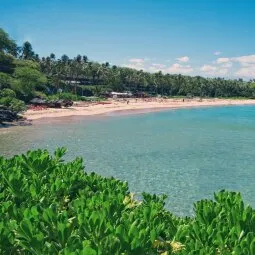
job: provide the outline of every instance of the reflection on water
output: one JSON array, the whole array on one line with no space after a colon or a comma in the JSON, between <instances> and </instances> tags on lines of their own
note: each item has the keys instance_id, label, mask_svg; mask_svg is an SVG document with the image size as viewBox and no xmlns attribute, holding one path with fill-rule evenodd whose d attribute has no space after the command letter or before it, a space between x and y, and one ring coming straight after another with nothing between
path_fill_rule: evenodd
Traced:
<instances>
[{"instance_id":1,"label":"reflection on water","mask_svg":"<svg viewBox=\"0 0 255 255\"><path fill-rule=\"evenodd\" d=\"M241 191L246 201L255 207L255 192L254 188L255 173L253 164L255 152L255 107L251 106L237 107L207 108L157 112L137 115L116 116L78 117L71 117L52 120L52 119L37 122L32 126L10 128L0 130L0 154L6 156L25 152L29 149L46 148L52 151L57 147L64 146L68 148L67 160L73 159L76 155L84 158L87 171L94 171L105 176L112 176L129 182L130 190L134 191L139 194L143 191L160 194L164 193L168 195L167 207L179 215L186 215L192 213L193 202L200 199L212 197L213 192L224 188L227 189Z\"/></svg>"}]
</instances>

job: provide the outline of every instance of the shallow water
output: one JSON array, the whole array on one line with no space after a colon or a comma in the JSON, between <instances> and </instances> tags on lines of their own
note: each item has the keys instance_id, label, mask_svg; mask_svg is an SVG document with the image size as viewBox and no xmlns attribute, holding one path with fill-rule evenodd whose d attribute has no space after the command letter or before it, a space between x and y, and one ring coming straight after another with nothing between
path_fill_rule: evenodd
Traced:
<instances>
[{"instance_id":1,"label":"shallow water","mask_svg":"<svg viewBox=\"0 0 255 255\"><path fill-rule=\"evenodd\" d=\"M130 190L140 195L143 191L160 194L164 193L168 195L166 207L178 215L192 215L193 202L205 198L211 198L214 192L221 189L227 189L237 191L241 191L246 202L255 206L255 168L254 164L255 152L255 106L233 106L231 107L223 107L173 110L134 115L100 116L93 118L72 117L56 120L51 120L36 122L33 126L9 128L0 130L0 154L6 156L25 152L29 149L40 148L46 148L52 151L59 146L66 146L69 151L66 158L71 160L76 156L82 156L85 160L86 170L96 172L105 176L112 176L129 182Z\"/></svg>"}]
</instances>

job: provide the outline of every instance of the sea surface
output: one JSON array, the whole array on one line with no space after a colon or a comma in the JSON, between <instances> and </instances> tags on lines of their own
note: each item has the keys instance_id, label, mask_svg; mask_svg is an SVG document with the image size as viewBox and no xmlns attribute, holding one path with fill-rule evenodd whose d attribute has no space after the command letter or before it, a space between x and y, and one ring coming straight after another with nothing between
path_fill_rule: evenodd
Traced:
<instances>
[{"instance_id":1,"label":"sea surface","mask_svg":"<svg viewBox=\"0 0 255 255\"><path fill-rule=\"evenodd\" d=\"M166 207L178 215L193 215L193 203L198 200L206 198L212 198L214 192L223 189L242 192L245 202L255 207L255 106L229 106L223 107L169 110L165 111L140 114L120 114L114 113L102 116L92 117L72 117L57 119L50 119L35 122L33 126L5 128L0 129L0 154L7 157L38 148L45 148L53 152L56 147L64 146L68 148L67 161L79 156L84 157L87 172L93 171L104 176L113 176L129 183L130 190L139 196L143 191L158 194L167 194Z\"/></svg>"}]
</instances>

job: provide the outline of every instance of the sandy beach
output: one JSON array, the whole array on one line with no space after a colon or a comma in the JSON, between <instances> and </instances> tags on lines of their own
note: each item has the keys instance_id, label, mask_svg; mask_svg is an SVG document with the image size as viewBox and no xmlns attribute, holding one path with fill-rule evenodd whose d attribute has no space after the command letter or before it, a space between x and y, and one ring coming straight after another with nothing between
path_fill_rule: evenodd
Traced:
<instances>
[{"instance_id":1,"label":"sandy beach","mask_svg":"<svg viewBox=\"0 0 255 255\"><path fill-rule=\"evenodd\" d=\"M204 100L196 99L185 99L183 102L183 99L158 99L130 99L108 100L104 102L97 103L77 102L73 106L69 108L65 108L57 109L51 108L40 110L27 110L23 115L29 120L35 120L43 118L55 118L73 116L90 116L110 113L116 111L137 111L141 110L152 111L164 109L178 108L201 107L205 107L235 105L255 105L255 100L247 99L242 100L240 99L202 99Z\"/></svg>"}]
</instances>

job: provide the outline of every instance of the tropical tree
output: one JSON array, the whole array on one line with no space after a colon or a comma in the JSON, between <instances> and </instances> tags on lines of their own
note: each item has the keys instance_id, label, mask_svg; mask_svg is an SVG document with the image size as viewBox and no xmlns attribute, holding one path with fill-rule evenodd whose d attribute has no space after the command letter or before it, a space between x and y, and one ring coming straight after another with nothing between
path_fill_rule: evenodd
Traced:
<instances>
[{"instance_id":1,"label":"tropical tree","mask_svg":"<svg viewBox=\"0 0 255 255\"><path fill-rule=\"evenodd\" d=\"M33 51L33 48L30 42L25 42L20 48L9 36L4 30L0 28L0 88L13 88L18 96L29 98L28 94L33 94L35 89L43 89L44 86L37 84L46 84L51 91L55 92L60 88L64 88L66 91L80 94L78 90L83 89L87 94L94 93L99 93L99 86L103 85L107 90L126 91L133 91L131 92L143 91L153 95L157 94L173 96L185 96L190 95L202 97L236 97L240 96L247 97L255 97L255 92L254 79L247 81L241 79L235 80L229 80L221 78L204 78L200 76L191 77L178 74L165 74L161 72L151 73L144 70L138 70L125 67L111 66L108 61L102 64L96 62L90 61L86 55L79 54L73 58L69 58L66 54L62 55L60 59L57 59L55 53L51 53L49 56L41 57Z\"/></svg>"},{"instance_id":2,"label":"tropical tree","mask_svg":"<svg viewBox=\"0 0 255 255\"><path fill-rule=\"evenodd\" d=\"M39 70L28 65L26 66L17 66L14 73L14 79L11 86L17 93L19 97L26 101L30 100L34 95L35 90L41 87L47 83L47 79Z\"/></svg>"},{"instance_id":3,"label":"tropical tree","mask_svg":"<svg viewBox=\"0 0 255 255\"><path fill-rule=\"evenodd\" d=\"M34 59L35 55L34 51L33 50L32 46L30 42L26 41L26 43L25 41L22 47L22 53L21 58L27 60L29 60Z\"/></svg>"},{"instance_id":4,"label":"tropical tree","mask_svg":"<svg viewBox=\"0 0 255 255\"><path fill-rule=\"evenodd\" d=\"M8 33L6 33L1 27L0 30L0 72L8 73L12 73L14 70L15 65L13 64L15 55L16 57L17 51L17 46L15 42L11 39L9 37Z\"/></svg>"},{"instance_id":5,"label":"tropical tree","mask_svg":"<svg viewBox=\"0 0 255 255\"><path fill-rule=\"evenodd\" d=\"M6 33L1 27L0 30L0 52L3 53L8 53L14 56L16 56L17 52L17 46L14 40L10 39L8 33Z\"/></svg>"},{"instance_id":6,"label":"tropical tree","mask_svg":"<svg viewBox=\"0 0 255 255\"><path fill-rule=\"evenodd\" d=\"M5 88L9 88L11 83L11 78L8 74L0 72L0 90L4 89Z\"/></svg>"}]
</instances>

